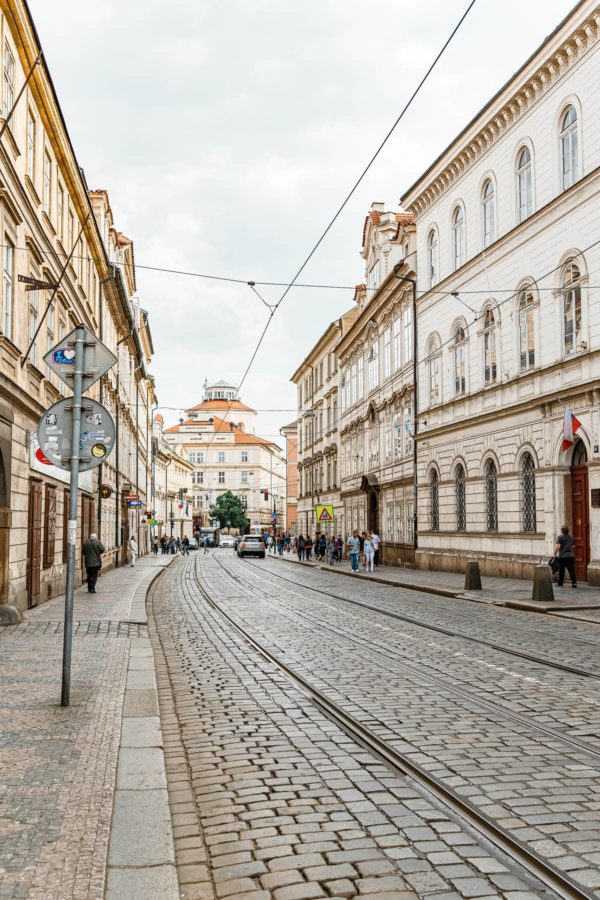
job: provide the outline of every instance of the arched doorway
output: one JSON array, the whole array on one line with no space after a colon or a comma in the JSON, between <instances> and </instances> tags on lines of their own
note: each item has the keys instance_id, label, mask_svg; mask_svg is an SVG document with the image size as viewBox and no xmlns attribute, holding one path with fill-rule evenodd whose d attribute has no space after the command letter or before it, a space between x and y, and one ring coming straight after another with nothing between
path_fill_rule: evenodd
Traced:
<instances>
[{"instance_id":1,"label":"arched doorway","mask_svg":"<svg viewBox=\"0 0 600 900\"><path fill-rule=\"evenodd\" d=\"M586 445L579 439L574 445L571 463L571 501L575 559L575 569L578 581L587 581L587 569L590 558L590 531L588 461Z\"/></svg>"},{"instance_id":2,"label":"arched doorway","mask_svg":"<svg viewBox=\"0 0 600 900\"><path fill-rule=\"evenodd\" d=\"M377 477L372 474L362 476L361 485L361 490L366 493L367 507L367 518L366 527L368 531L378 533L379 523L379 495L380 487Z\"/></svg>"}]
</instances>

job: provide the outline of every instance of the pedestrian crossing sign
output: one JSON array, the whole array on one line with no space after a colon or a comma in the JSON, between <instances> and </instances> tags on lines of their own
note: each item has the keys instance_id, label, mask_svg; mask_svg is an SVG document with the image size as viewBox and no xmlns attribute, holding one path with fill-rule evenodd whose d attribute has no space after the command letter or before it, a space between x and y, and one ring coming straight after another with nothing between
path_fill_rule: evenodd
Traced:
<instances>
[{"instance_id":1,"label":"pedestrian crossing sign","mask_svg":"<svg viewBox=\"0 0 600 900\"><path fill-rule=\"evenodd\" d=\"M316 505L316 516L317 522L322 523L334 522L334 509L333 505L327 504L321 505Z\"/></svg>"}]
</instances>

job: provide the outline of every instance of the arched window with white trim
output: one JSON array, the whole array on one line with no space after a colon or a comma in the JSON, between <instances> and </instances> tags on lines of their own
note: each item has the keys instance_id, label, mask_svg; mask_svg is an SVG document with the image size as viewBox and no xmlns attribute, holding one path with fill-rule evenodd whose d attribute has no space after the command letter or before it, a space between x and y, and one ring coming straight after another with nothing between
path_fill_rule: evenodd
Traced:
<instances>
[{"instance_id":1,"label":"arched window with white trim","mask_svg":"<svg viewBox=\"0 0 600 900\"><path fill-rule=\"evenodd\" d=\"M437 470L432 469L430 473L430 527L432 531L439 531L439 482Z\"/></svg>"},{"instance_id":2,"label":"arched window with white trim","mask_svg":"<svg viewBox=\"0 0 600 900\"><path fill-rule=\"evenodd\" d=\"M531 454L528 452L523 454L521 461L520 474L521 511L522 527L523 532L535 532L537 527L536 502L535 463Z\"/></svg>"},{"instance_id":3,"label":"arched window with white trim","mask_svg":"<svg viewBox=\"0 0 600 900\"><path fill-rule=\"evenodd\" d=\"M428 373L429 405L434 406L440 403L442 398L441 393L441 363L442 359L440 342L438 337L435 335L428 341L427 367Z\"/></svg>"},{"instance_id":4,"label":"arched window with white trim","mask_svg":"<svg viewBox=\"0 0 600 900\"><path fill-rule=\"evenodd\" d=\"M436 228L432 228L429 233L427 241L428 259L428 266L429 286L432 287L439 281L438 272L438 240Z\"/></svg>"},{"instance_id":5,"label":"arched window with white trim","mask_svg":"<svg viewBox=\"0 0 600 900\"><path fill-rule=\"evenodd\" d=\"M579 179L578 133L578 125L577 112L574 106L570 104L564 112L560 121L560 148L562 185L564 191L569 188Z\"/></svg>"},{"instance_id":6,"label":"arched window with white trim","mask_svg":"<svg viewBox=\"0 0 600 900\"><path fill-rule=\"evenodd\" d=\"M494 183L490 177L484 183L481 196L482 210L482 230L483 246L488 247L495 241L496 235L496 203Z\"/></svg>"},{"instance_id":7,"label":"arched window with white trim","mask_svg":"<svg viewBox=\"0 0 600 900\"><path fill-rule=\"evenodd\" d=\"M562 288L561 292L562 298L563 340L563 355L568 356L577 352L582 339L582 309L581 286L581 272L579 268L574 262L570 262L565 268L562 279Z\"/></svg>"},{"instance_id":8,"label":"arched window with white trim","mask_svg":"<svg viewBox=\"0 0 600 900\"><path fill-rule=\"evenodd\" d=\"M488 459L485 466L485 488L486 510L486 530L489 532L498 532L498 511L497 488L497 471L495 463L492 459Z\"/></svg>"},{"instance_id":9,"label":"arched window with white trim","mask_svg":"<svg viewBox=\"0 0 600 900\"><path fill-rule=\"evenodd\" d=\"M454 328L452 345L454 369L454 391L456 396L463 396L466 392L466 347L467 341L465 329L462 323L458 323Z\"/></svg>"},{"instance_id":10,"label":"arched window with white trim","mask_svg":"<svg viewBox=\"0 0 600 900\"><path fill-rule=\"evenodd\" d=\"M533 208L532 167L531 153L528 147L524 146L519 152L517 158L516 176L517 182L518 221L522 222L532 214Z\"/></svg>"},{"instance_id":11,"label":"arched window with white trim","mask_svg":"<svg viewBox=\"0 0 600 900\"><path fill-rule=\"evenodd\" d=\"M519 340L519 352L520 370L525 371L535 366L535 299L530 286L526 286L519 291L518 312Z\"/></svg>"},{"instance_id":12,"label":"arched window with white trim","mask_svg":"<svg viewBox=\"0 0 600 900\"><path fill-rule=\"evenodd\" d=\"M460 462L455 469L455 491L456 513L456 530L460 532L466 531L466 484L465 469Z\"/></svg>"},{"instance_id":13,"label":"arched window with white trim","mask_svg":"<svg viewBox=\"0 0 600 900\"><path fill-rule=\"evenodd\" d=\"M455 209L452 218L453 257L454 267L455 271L463 265L465 258L465 228L464 215L462 206L458 205Z\"/></svg>"},{"instance_id":14,"label":"arched window with white trim","mask_svg":"<svg viewBox=\"0 0 600 900\"><path fill-rule=\"evenodd\" d=\"M483 338L484 372L484 383L487 385L496 382L497 378L497 345L496 334L497 328L495 315L493 308L488 308L484 315Z\"/></svg>"}]
</instances>

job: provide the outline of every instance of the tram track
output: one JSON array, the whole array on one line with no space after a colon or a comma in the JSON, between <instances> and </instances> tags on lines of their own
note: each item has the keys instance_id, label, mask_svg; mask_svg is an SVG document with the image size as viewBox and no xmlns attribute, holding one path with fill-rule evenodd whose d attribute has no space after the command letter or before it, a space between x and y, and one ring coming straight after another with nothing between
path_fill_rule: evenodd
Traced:
<instances>
[{"instance_id":1,"label":"tram track","mask_svg":"<svg viewBox=\"0 0 600 900\"><path fill-rule=\"evenodd\" d=\"M193 570L195 583L202 597L244 640L295 684L315 705L319 710L361 745L384 761L393 771L412 778L417 784L435 797L448 809L528 872L559 897L592 900L596 895L577 882L511 833L442 781L434 776L424 767L396 749L363 724L270 649L223 607L204 585L199 573L199 560L195 560ZM220 561L216 565L227 574L231 574ZM243 584L246 591L249 585Z\"/></svg>"},{"instance_id":2,"label":"tram track","mask_svg":"<svg viewBox=\"0 0 600 900\"><path fill-rule=\"evenodd\" d=\"M255 563L245 560L245 565L249 565L261 572L263 576L267 575L318 594L378 613L393 619L409 623L430 631L472 642L513 656L573 674L593 679L600 680L600 674L581 667L568 664L549 657L545 657L508 647L499 643L470 635L458 630L425 622L405 613L395 612L323 589L294 580L271 570L266 571ZM587 644L599 653L599 644L574 638L573 640Z\"/></svg>"}]
</instances>

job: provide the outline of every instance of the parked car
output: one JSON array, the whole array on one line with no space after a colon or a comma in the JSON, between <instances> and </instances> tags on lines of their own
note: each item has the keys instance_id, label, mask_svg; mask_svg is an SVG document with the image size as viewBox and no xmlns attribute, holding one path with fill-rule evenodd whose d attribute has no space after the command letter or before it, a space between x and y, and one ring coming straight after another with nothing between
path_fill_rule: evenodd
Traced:
<instances>
[{"instance_id":1,"label":"parked car","mask_svg":"<svg viewBox=\"0 0 600 900\"><path fill-rule=\"evenodd\" d=\"M220 540L219 546L223 548L230 549L234 549L235 542L234 537L229 535L221 535Z\"/></svg>"},{"instance_id":2,"label":"parked car","mask_svg":"<svg viewBox=\"0 0 600 900\"><path fill-rule=\"evenodd\" d=\"M198 543L195 537L191 537L187 540L189 540L189 549L192 550L197 550L198 548Z\"/></svg>"},{"instance_id":3,"label":"parked car","mask_svg":"<svg viewBox=\"0 0 600 900\"><path fill-rule=\"evenodd\" d=\"M242 558L246 556L257 556L263 559L265 558L265 545L260 535L244 535L238 544L237 551L238 557Z\"/></svg>"}]
</instances>

